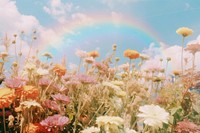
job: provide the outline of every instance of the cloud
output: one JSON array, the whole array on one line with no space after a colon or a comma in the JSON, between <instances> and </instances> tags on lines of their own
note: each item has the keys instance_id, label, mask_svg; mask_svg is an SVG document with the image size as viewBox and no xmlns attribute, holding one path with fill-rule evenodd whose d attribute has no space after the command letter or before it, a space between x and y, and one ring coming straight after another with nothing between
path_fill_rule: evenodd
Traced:
<instances>
[{"instance_id":1,"label":"cloud","mask_svg":"<svg viewBox=\"0 0 200 133\"><path fill-rule=\"evenodd\" d=\"M102 3L107 5L108 7L113 8L117 5L121 4L125 4L123 5L128 4L132 2L136 2L140 0L100 0Z\"/></svg>"},{"instance_id":2,"label":"cloud","mask_svg":"<svg viewBox=\"0 0 200 133\"><path fill-rule=\"evenodd\" d=\"M171 61L167 64L169 64L168 69L168 73L171 73L172 70L181 70L181 55L182 47L177 45L169 46L167 48L166 44L164 48L163 49L162 44L160 47L156 47L153 43L151 44L150 44L149 48L144 50L143 53L148 55L152 58L149 59L149 61L145 62L143 66L142 67L143 70L145 70L154 66L157 67L167 68L166 67L166 60L169 56L171 59ZM185 69L189 69L192 67L192 63L193 55L190 53L186 51L184 51L183 58L188 60L188 61L187 65L185 61L184 62L184 67ZM198 53L196 53L195 63L197 71L198 70L200 70L200 64L198 60L200 57L200 52ZM163 59L162 66L160 60L160 59Z\"/></svg>"},{"instance_id":3,"label":"cloud","mask_svg":"<svg viewBox=\"0 0 200 133\"><path fill-rule=\"evenodd\" d=\"M66 22L67 18L72 10L73 4L71 3L64 3L60 1L62 0L50 0L49 4L48 5L43 7L44 11L50 15L55 19L56 19L61 23L62 23Z\"/></svg>"}]
</instances>

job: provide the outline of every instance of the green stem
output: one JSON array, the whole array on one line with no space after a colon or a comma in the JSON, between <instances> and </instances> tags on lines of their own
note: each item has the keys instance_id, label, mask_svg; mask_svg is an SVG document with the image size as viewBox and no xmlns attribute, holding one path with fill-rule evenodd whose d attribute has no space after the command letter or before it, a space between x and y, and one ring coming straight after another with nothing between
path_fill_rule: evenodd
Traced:
<instances>
[{"instance_id":1,"label":"green stem","mask_svg":"<svg viewBox=\"0 0 200 133\"><path fill-rule=\"evenodd\" d=\"M5 113L5 108L3 108L3 119L4 129L4 133L6 133L6 123L5 120L6 122Z\"/></svg>"},{"instance_id":2,"label":"green stem","mask_svg":"<svg viewBox=\"0 0 200 133\"><path fill-rule=\"evenodd\" d=\"M184 46L184 36L182 39L182 46L181 59L181 64L182 74L183 76L183 58Z\"/></svg>"}]
</instances>

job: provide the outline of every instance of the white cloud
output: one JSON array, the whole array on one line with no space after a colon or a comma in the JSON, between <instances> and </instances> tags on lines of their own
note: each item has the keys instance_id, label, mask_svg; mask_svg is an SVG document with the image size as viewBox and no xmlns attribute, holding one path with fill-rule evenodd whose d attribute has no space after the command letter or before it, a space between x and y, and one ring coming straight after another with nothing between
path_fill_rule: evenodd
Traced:
<instances>
[{"instance_id":1,"label":"white cloud","mask_svg":"<svg viewBox=\"0 0 200 133\"><path fill-rule=\"evenodd\" d=\"M143 52L151 57L150 60L145 63L144 64L142 67L143 70L148 69L150 67L155 66L157 67L161 65L160 59L162 58L163 59L162 66L164 69L166 66L166 60L169 56L171 59L171 60L168 64L168 71L170 74L172 70L181 70L181 55L182 47L177 45L172 46L168 46L167 48L166 44L164 48L163 49L162 45L159 47L155 47L154 43L150 44L149 48L144 50ZM184 68L186 69L190 69L192 67L192 63L193 55L190 53L186 51L184 51L183 57L184 59L187 58L188 62L186 65L184 60ZM200 52L198 53L196 53L195 63L197 71L198 70L200 70L200 64L198 60L199 60L200 56Z\"/></svg>"},{"instance_id":2,"label":"white cloud","mask_svg":"<svg viewBox=\"0 0 200 133\"><path fill-rule=\"evenodd\" d=\"M140 0L99 0L104 4L105 4L111 8L113 8L117 5L122 4L127 4L132 2L136 2Z\"/></svg>"},{"instance_id":3,"label":"white cloud","mask_svg":"<svg viewBox=\"0 0 200 133\"><path fill-rule=\"evenodd\" d=\"M45 12L53 16L53 18L57 19L60 23L62 23L66 22L67 18L69 15L69 14L72 10L73 4L71 3L64 3L60 1L62 0L50 0L50 1L48 6L44 6L43 8Z\"/></svg>"}]
</instances>

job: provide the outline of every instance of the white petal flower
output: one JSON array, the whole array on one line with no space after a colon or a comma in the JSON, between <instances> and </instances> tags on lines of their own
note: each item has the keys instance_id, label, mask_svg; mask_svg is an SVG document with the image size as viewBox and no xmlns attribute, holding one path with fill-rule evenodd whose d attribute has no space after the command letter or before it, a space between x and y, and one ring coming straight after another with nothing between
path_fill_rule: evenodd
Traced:
<instances>
[{"instance_id":1,"label":"white petal flower","mask_svg":"<svg viewBox=\"0 0 200 133\"><path fill-rule=\"evenodd\" d=\"M168 123L169 117L169 113L165 111L165 110L157 105L153 105L154 104L150 105L145 105L140 107L139 110L141 113L140 112L137 116L141 118L143 118L141 119L145 122L144 123L148 125L156 128L157 127L163 128L162 127L163 123L169 124Z\"/></svg>"},{"instance_id":2,"label":"white petal flower","mask_svg":"<svg viewBox=\"0 0 200 133\"><path fill-rule=\"evenodd\" d=\"M97 117L96 122L97 123L99 127L106 125L114 125L118 126L123 125L124 121L122 118L114 116L99 116L101 117Z\"/></svg>"},{"instance_id":3,"label":"white petal flower","mask_svg":"<svg viewBox=\"0 0 200 133\"><path fill-rule=\"evenodd\" d=\"M34 101L23 101L25 102L21 102L20 105L21 106L25 107L26 108L37 107L42 108L42 107L38 102Z\"/></svg>"},{"instance_id":4,"label":"white petal flower","mask_svg":"<svg viewBox=\"0 0 200 133\"><path fill-rule=\"evenodd\" d=\"M41 76L43 76L49 74L49 71L45 69L40 68L38 69L37 70L37 74Z\"/></svg>"},{"instance_id":5,"label":"white petal flower","mask_svg":"<svg viewBox=\"0 0 200 133\"><path fill-rule=\"evenodd\" d=\"M93 127L89 127L81 131L81 133L99 133L100 132L100 128L99 128L92 126Z\"/></svg>"}]
</instances>

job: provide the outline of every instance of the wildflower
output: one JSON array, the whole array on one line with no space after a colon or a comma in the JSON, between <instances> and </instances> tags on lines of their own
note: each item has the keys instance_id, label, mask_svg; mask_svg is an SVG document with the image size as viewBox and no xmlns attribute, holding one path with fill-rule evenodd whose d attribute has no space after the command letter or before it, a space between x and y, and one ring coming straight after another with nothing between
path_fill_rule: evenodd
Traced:
<instances>
[{"instance_id":1,"label":"wildflower","mask_svg":"<svg viewBox=\"0 0 200 133\"><path fill-rule=\"evenodd\" d=\"M119 86L112 84L114 83L104 81L102 84L104 86L106 86L114 90L115 91L121 91L121 88Z\"/></svg>"},{"instance_id":2,"label":"wildflower","mask_svg":"<svg viewBox=\"0 0 200 133\"><path fill-rule=\"evenodd\" d=\"M54 133L50 131L49 131L44 127L42 125L38 123L29 123L29 124L25 126L23 130L24 132L22 133Z\"/></svg>"},{"instance_id":3,"label":"wildflower","mask_svg":"<svg viewBox=\"0 0 200 133\"><path fill-rule=\"evenodd\" d=\"M39 76L49 75L47 74L49 74L48 70L40 68L38 69L36 70L38 71L36 71Z\"/></svg>"},{"instance_id":4,"label":"wildflower","mask_svg":"<svg viewBox=\"0 0 200 133\"><path fill-rule=\"evenodd\" d=\"M63 66L59 64L55 64L54 68L53 66L53 71L59 76L64 76L66 72L66 68Z\"/></svg>"},{"instance_id":5,"label":"wildflower","mask_svg":"<svg viewBox=\"0 0 200 133\"><path fill-rule=\"evenodd\" d=\"M118 57L116 57L115 60L117 62L121 59Z\"/></svg>"},{"instance_id":6,"label":"wildflower","mask_svg":"<svg viewBox=\"0 0 200 133\"><path fill-rule=\"evenodd\" d=\"M47 127L47 128L51 128L55 126L62 127L63 127L69 123L69 118L65 116L62 116L58 114L51 116L49 116L44 120L40 122L41 125Z\"/></svg>"},{"instance_id":7,"label":"wildflower","mask_svg":"<svg viewBox=\"0 0 200 133\"><path fill-rule=\"evenodd\" d=\"M85 129L80 132L82 133L99 133L100 132L100 128L99 128L92 126L93 127L88 127Z\"/></svg>"},{"instance_id":8,"label":"wildflower","mask_svg":"<svg viewBox=\"0 0 200 133\"><path fill-rule=\"evenodd\" d=\"M75 55L81 58L85 58L89 56L87 52L82 50L78 50L80 49L76 50L75 54L77 54Z\"/></svg>"},{"instance_id":9,"label":"wildflower","mask_svg":"<svg viewBox=\"0 0 200 133\"><path fill-rule=\"evenodd\" d=\"M168 62L172 60L171 59L170 57L167 57L167 60Z\"/></svg>"},{"instance_id":10,"label":"wildflower","mask_svg":"<svg viewBox=\"0 0 200 133\"><path fill-rule=\"evenodd\" d=\"M142 112L137 115L137 116L143 119L142 120L143 122L149 126L156 127L154 128L158 127L162 128L163 124L164 123L168 124L169 117L169 113L167 112L162 108L157 105L155 105L151 104L153 105L148 105L140 106L139 111Z\"/></svg>"},{"instance_id":11,"label":"wildflower","mask_svg":"<svg viewBox=\"0 0 200 133\"><path fill-rule=\"evenodd\" d=\"M78 81L84 84L92 84L96 83L96 81L93 77L82 74L81 74L77 75L77 77Z\"/></svg>"},{"instance_id":12,"label":"wildflower","mask_svg":"<svg viewBox=\"0 0 200 133\"><path fill-rule=\"evenodd\" d=\"M20 106L25 108L29 108L28 109L32 107L37 107L42 108L42 106L37 102L33 100L29 100L31 101L24 101L20 103Z\"/></svg>"},{"instance_id":13,"label":"wildflower","mask_svg":"<svg viewBox=\"0 0 200 133\"><path fill-rule=\"evenodd\" d=\"M69 104L70 100L70 98L69 97L59 93L60 94L56 94L51 96L54 100L58 101L65 102L65 104Z\"/></svg>"},{"instance_id":14,"label":"wildflower","mask_svg":"<svg viewBox=\"0 0 200 133\"><path fill-rule=\"evenodd\" d=\"M3 59L7 57L8 55L8 53L6 52L1 52L1 56Z\"/></svg>"},{"instance_id":15,"label":"wildflower","mask_svg":"<svg viewBox=\"0 0 200 133\"><path fill-rule=\"evenodd\" d=\"M188 44L185 50L186 50L192 53L193 54L194 54L199 51L200 51L200 44L196 43L197 44Z\"/></svg>"},{"instance_id":16,"label":"wildflower","mask_svg":"<svg viewBox=\"0 0 200 133\"><path fill-rule=\"evenodd\" d=\"M31 71L36 69L36 65L34 63L28 62L27 64L26 62L25 68L29 71Z\"/></svg>"},{"instance_id":17,"label":"wildflower","mask_svg":"<svg viewBox=\"0 0 200 133\"><path fill-rule=\"evenodd\" d=\"M175 129L178 133L188 132L189 133L195 133L200 132L200 127L194 123L189 121L189 120L186 119L182 121L177 123L177 125Z\"/></svg>"},{"instance_id":18,"label":"wildflower","mask_svg":"<svg viewBox=\"0 0 200 133\"><path fill-rule=\"evenodd\" d=\"M141 60L145 61L143 60L148 60L149 58L149 56L145 54L140 54L140 55Z\"/></svg>"},{"instance_id":19,"label":"wildflower","mask_svg":"<svg viewBox=\"0 0 200 133\"><path fill-rule=\"evenodd\" d=\"M112 84L119 86L123 86L124 84L124 82L123 81L119 81L115 80L116 81L111 81Z\"/></svg>"},{"instance_id":20,"label":"wildflower","mask_svg":"<svg viewBox=\"0 0 200 133\"><path fill-rule=\"evenodd\" d=\"M108 68L109 67L104 64L100 62L95 62L94 65L97 69L103 71L107 71Z\"/></svg>"},{"instance_id":21,"label":"wildflower","mask_svg":"<svg viewBox=\"0 0 200 133\"><path fill-rule=\"evenodd\" d=\"M29 85L27 85L23 87L22 95L27 99L36 99L38 97L39 93L39 89L37 87Z\"/></svg>"},{"instance_id":22,"label":"wildflower","mask_svg":"<svg viewBox=\"0 0 200 133\"><path fill-rule=\"evenodd\" d=\"M183 36L184 37L186 37L192 35L193 31L190 29L186 27L182 27L178 29L177 28L176 33Z\"/></svg>"},{"instance_id":23,"label":"wildflower","mask_svg":"<svg viewBox=\"0 0 200 133\"><path fill-rule=\"evenodd\" d=\"M117 67L120 69L123 69L124 71L128 71L130 66L129 63L125 63L127 64L123 64Z\"/></svg>"},{"instance_id":24,"label":"wildflower","mask_svg":"<svg viewBox=\"0 0 200 133\"><path fill-rule=\"evenodd\" d=\"M14 92L14 90L7 88L0 88L0 109L4 108L9 107L12 102L13 102L15 97Z\"/></svg>"},{"instance_id":25,"label":"wildflower","mask_svg":"<svg viewBox=\"0 0 200 133\"><path fill-rule=\"evenodd\" d=\"M99 52L97 51L90 51L92 52L88 52L88 54L89 56L94 58L99 57Z\"/></svg>"},{"instance_id":26,"label":"wildflower","mask_svg":"<svg viewBox=\"0 0 200 133\"><path fill-rule=\"evenodd\" d=\"M49 59L53 58L52 54L47 52L46 52L41 55L45 56L48 60Z\"/></svg>"},{"instance_id":27,"label":"wildflower","mask_svg":"<svg viewBox=\"0 0 200 133\"><path fill-rule=\"evenodd\" d=\"M124 56L130 59L134 59L139 58L140 55L139 52L135 51L137 50L132 50L128 49L124 51Z\"/></svg>"},{"instance_id":28,"label":"wildflower","mask_svg":"<svg viewBox=\"0 0 200 133\"><path fill-rule=\"evenodd\" d=\"M60 111L60 107L56 102L56 101L49 100L45 100L44 103L44 104L46 107L56 111Z\"/></svg>"},{"instance_id":29,"label":"wildflower","mask_svg":"<svg viewBox=\"0 0 200 133\"><path fill-rule=\"evenodd\" d=\"M117 45L115 44L114 43L112 47L113 51L116 51Z\"/></svg>"},{"instance_id":30,"label":"wildflower","mask_svg":"<svg viewBox=\"0 0 200 133\"><path fill-rule=\"evenodd\" d=\"M124 122L124 120L122 118L114 116L99 116L98 118L97 116L96 122L98 126L99 127L103 127L105 130L105 132L110 132L110 129L115 128L116 130L116 127L122 126Z\"/></svg>"},{"instance_id":31,"label":"wildflower","mask_svg":"<svg viewBox=\"0 0 200 133\"><path fill-rule=\"evenodd\" d=\"M179 76L181 73L182 72L178 70L174 70L173 73L175 76Z\"/></svg>"},{"instance_id":32,"label":"wildflower","mask_svg":"<svg viewBox=\"0 0 200 133\"><path fill-rule=\"evenodd\" d=\"M21 79L15 78L11 78L13 79L7 79L5 80L5 84L8 88L15 89L15 93L17 97L18 95L20 97L22 93L24 83Z\"/></svg>"},{"instance_id":33,"label":"wildflower","mask_svg":"<svg viewBox=\"0 0 200 133\"><path fill-rule=\"evenodd\" d=\"M85 62L89 64L95 63L93 62L95 61L93 57L88 57L84 59Z\"/></svg>"}]
</instances>

